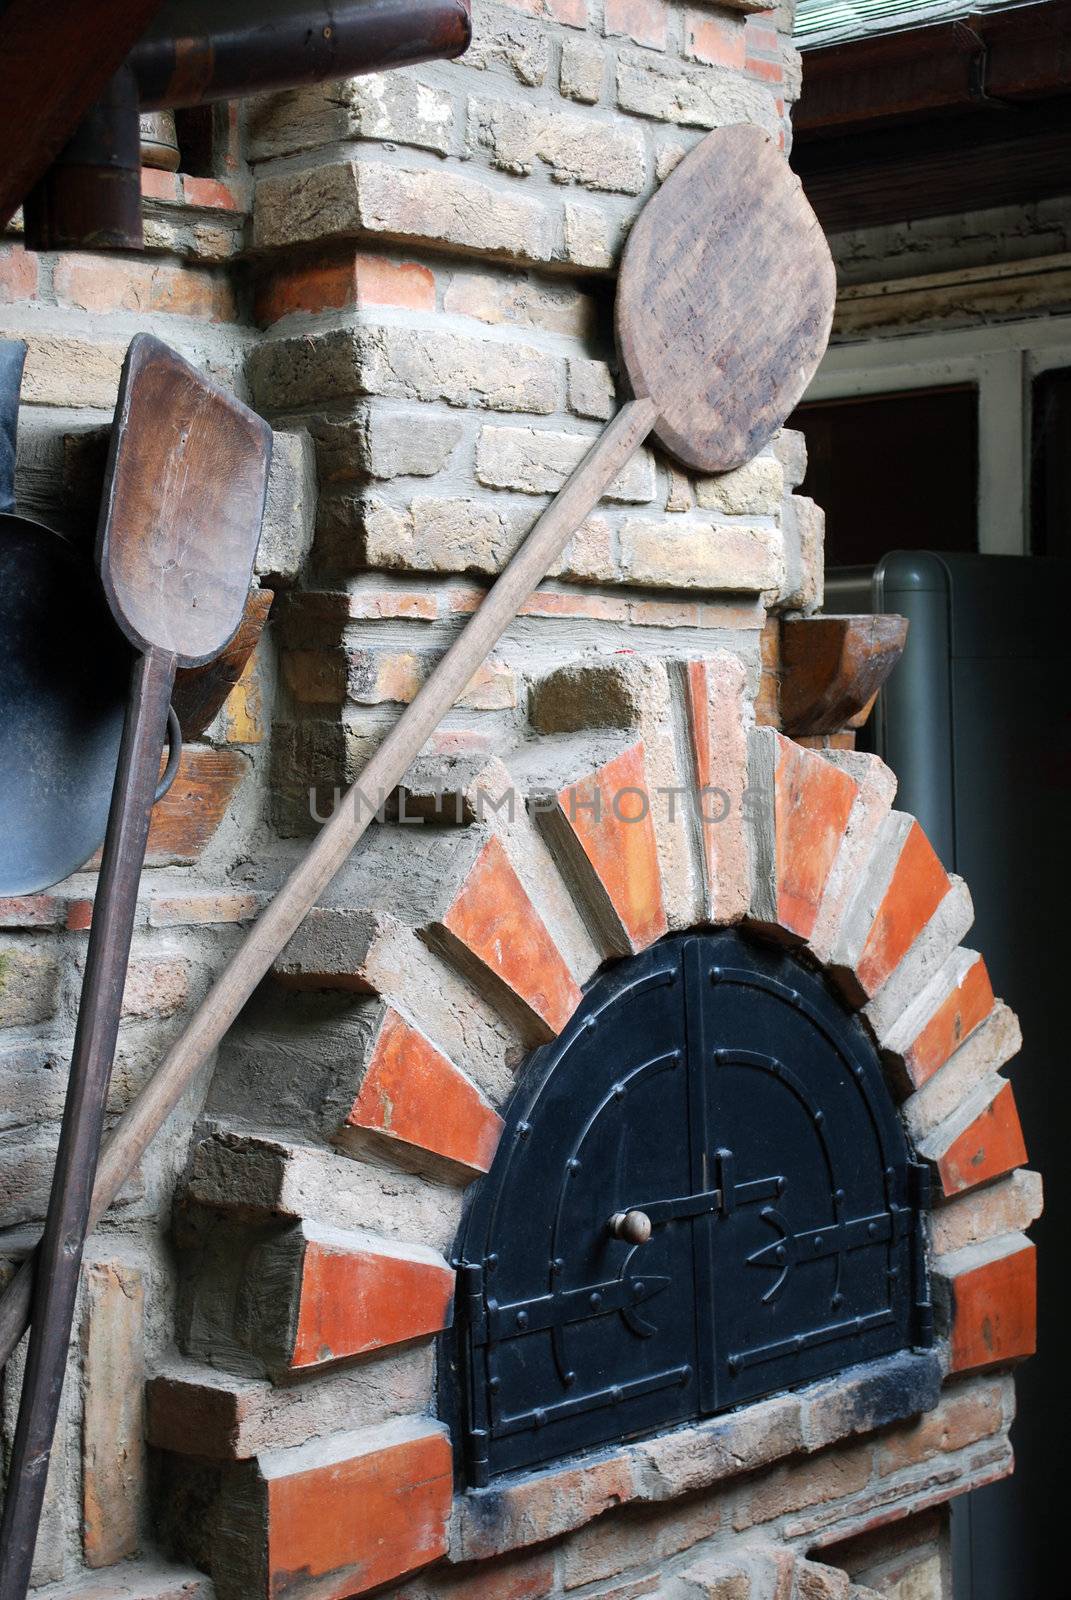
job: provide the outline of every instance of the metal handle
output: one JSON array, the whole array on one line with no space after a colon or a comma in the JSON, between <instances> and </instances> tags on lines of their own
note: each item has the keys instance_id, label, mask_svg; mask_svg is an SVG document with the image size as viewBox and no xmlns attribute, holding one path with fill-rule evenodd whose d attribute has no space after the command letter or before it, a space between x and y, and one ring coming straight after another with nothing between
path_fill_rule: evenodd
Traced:
<instances>
[{"instance_id":1,"label":"metal handle","mask_svg":"<svg viewBox=\"0 0 1071 1600\"><path fill-rule=\"evenodd\" d=\"M640 1245L649 1241L652 1234L652 1224L649 1217L641 1210L633 1209L614 1213L609 1220L609 1229L612 1236L634 1245Z\"/></svg>"},{"instance_id":2,"label":"metal handle","mask_svg":"<svg viewBox=\"0 0 1071 1600\"><path fill-rule=\"evenodd\" d=\"M157 804L167 793L172 785L177 774L182 752L183 744L182 734L178 716L172 704L168 710L167 729L168 751L168 760L155 791L153 805Z\"/></svg>"}]
</instances>

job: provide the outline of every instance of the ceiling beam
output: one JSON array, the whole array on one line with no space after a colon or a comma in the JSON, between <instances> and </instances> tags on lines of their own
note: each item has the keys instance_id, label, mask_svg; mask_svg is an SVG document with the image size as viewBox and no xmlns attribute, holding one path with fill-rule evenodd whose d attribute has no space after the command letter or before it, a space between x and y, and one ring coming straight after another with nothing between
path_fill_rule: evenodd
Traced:
<instances>
[{"instance_id":1,"label":"ceiling beam","mask_svg":"<svg viewBox=\"0 0 1071 1600\"><path fill-rule=\"evenodd\" d=\"M796 140L807 141L891 122L987 108L995 111L1006 101L1026 101L1071 91L1071 0L1043 0L1039 3L805 50L802 93L793 120Z\"/></svg>"},{"instance_id":2,"label":"ceiling beam","mask_svg":"<svg viewBox=\"0 0 1071 1600\"><path fill-rule=\"evenodd\" d=\"M825 230L832 232L1011 204L1021 204L1071 192L1071 94L1058 99L996 112L976 112L967 116L935 118L925 123L797 144L791 161Z\"/></svg>"}]
</instances>

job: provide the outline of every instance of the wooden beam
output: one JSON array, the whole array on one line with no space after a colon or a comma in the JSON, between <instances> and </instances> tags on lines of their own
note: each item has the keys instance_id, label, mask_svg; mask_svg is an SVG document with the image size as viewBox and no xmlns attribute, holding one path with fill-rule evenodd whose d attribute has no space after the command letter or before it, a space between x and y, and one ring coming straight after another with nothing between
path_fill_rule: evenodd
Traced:
<instances>
[{"instance_id":1,"label":"wooden beam","mask_svg":"<svg viewBox=\"0 0 1071 1600\"><path fill-rule=\"evenodd\" d=\"M796 145L792 160L811 203L827 233L1007 204L1019 204L1071 192L1071 100L1071 96L961 117L946 116L910 126L892 126L835 139L817 139Z\"/></svg>"},{"instance_id":2,"label":"wooden beam","mask_svg":"<svg viewBox=\"0 0 1071 1600\"><path fill-rule=\"evenodd\" d=\"M158 9L162 0L99 0L89 9L82 0L10 0L0 13L0 59L4 64L4 91L0 99L0 148L4 153L0 182L0 227L6 226L33 184L41 177L70 138L81 119L98 98Z\"/></svg>"},{"instance_id":3,"label":"wooden beam","mask_svg":"<svg viewBox=\"0 0 1071 1600\"><path fill-rule=\"evenodd\" d=\"M999 110L1002 103L1043 98L1071 91L1071 0L1044 0L1037 4L805 50L802 96L793 116L796 141L833 136L886 123L981 109Z\"/></svg>"},{"instance_id":4,"label":"wooden beam","mask_svg":"<svg viewBox=\"0 0 1071 1600\"><path fill-rule=\"evenodd\" d=\"M827 616L786 620L781 627L781 719L784 732L792 737L830 735L863 725L875 698L902 656L909 624L902 615Z\"/></svg>"}]
</instances>

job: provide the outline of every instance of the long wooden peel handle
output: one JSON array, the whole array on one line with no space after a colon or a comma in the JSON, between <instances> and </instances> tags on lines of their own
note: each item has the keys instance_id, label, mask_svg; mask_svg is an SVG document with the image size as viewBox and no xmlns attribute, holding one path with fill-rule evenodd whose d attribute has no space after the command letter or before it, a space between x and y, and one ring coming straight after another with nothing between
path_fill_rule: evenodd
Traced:
<instances>
[{"instance_id":1,"label":"long wooden peel handle","mask_svg":"<svg viewBox=\"0 0 1071 1600\"><path fill-rule=\"evenodd\" d=\"M369 825L372 817L360 797L394 789L526 599L542 581L564 547L651 430L658 413L649 399L629 401L612 421L528 535L479 608L351 787L334 815L235 952L146 1087L127 1110L102 1151L92 1205L91 1226L99 1220L186 1089ZM0 1365L7 1359L27 1324L33 1261L24 1262L0 1301Z\"/></svg>"},{"instance_id":2,"label":"long wooden peel handle","mask_svg":"<svg viewBox=\"0 0 1071 1600\"><path fill-rule=\"evenodd\" d=\"M134 664L89 942L65 1108L33 1296L33 1324L0 1529L0 1600L23 1600L28 1585L65 1370L85 1239L89 1228L98 1153L119 1023L140 878L176 666L174 655L152 649Z\"/></svg>"}]
</instances>

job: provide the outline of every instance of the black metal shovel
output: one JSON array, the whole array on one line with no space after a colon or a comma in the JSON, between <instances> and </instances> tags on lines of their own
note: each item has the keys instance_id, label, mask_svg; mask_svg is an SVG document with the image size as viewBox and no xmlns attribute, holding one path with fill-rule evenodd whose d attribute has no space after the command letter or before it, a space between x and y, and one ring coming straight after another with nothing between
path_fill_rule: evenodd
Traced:
<instances>
[{"instance_id":1,"label":"black metal shovel","mask_svg":"<svg viewBox=\"0 0 1071 1600\"><path fill-rule=\"evenodd\" d=\"M135 655L88 952L66 1104L35 1286L32 1331L0 1533L0 1600L25 1600L65 1368L126 974L139 883L176 668L203 665L224 648L241 622L261 526L272 438L268 425L153 338L142 335L130 346L120 388L98 537L97 564L112 613Z\"/></svg>"}]
</instances>

